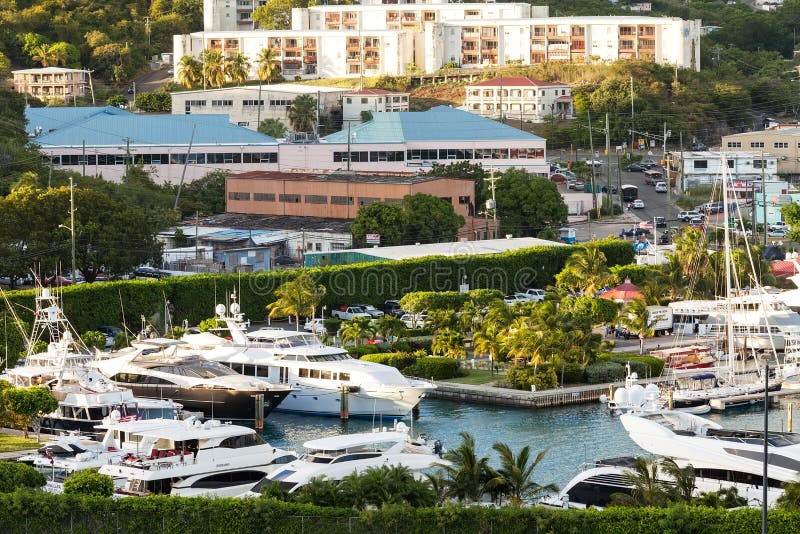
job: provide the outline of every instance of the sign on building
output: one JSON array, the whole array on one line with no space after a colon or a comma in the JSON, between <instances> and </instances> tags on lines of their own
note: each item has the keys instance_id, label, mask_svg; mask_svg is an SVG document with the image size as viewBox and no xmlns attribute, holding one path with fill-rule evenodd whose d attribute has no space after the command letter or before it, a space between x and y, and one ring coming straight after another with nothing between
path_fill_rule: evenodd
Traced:
<instances>
[{"instance_id":1,"label":"sign on building","mask_svg":"<svg viewBox=\"0 0 800 534\"><path fill-rule=\"evenodd\" d=\"M366 243L372 245L379 245L380 243L380 238L381 238L380 234L366 234Z\"/></svg>"}]
</instances>

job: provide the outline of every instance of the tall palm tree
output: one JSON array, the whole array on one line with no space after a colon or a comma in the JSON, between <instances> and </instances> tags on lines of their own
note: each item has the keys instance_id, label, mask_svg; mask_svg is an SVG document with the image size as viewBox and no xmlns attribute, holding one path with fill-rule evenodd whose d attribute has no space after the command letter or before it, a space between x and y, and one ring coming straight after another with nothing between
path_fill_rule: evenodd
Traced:
<instances>
[{"instance_id":1,"label":"tall palm tree","mask_svg":"<svg viewBox=\"0 0 800 534\"><path fill-rule=\"evenodd\" d=\"M448 451L443 458L451 463L440 465L447 476L446 483L448 496L463 501L478 502L486 491L486 484L490 478L491 470L488 463L488 457L478 457L475 448L474 436L466 432L460 432L460 436L462 440L461 444L457 447Z\"/></svg>"},{"instance_id":2,"label":"tall palm tree","mask_svg":"<svg viewBox=\"0 0 800 534\"><path fill-rule=\"evenodd\" d=\"M307 94L303 94L296 97L288 111L288 117L291 124L295 131L300 132L313 132L316 118L316 107L317 103L314 98Z\"/></svg>"},{"instance_id":3,"label":"tall palm tree","mask_svg":"<svg viewBox=\"0 0 800 534\"><path fill-rule=\"evenodd\" d=\"M521 449L519 454L515 456L512 450L505 443L495 443L492 448L500 454L501 467L496 470L496 476L487 483L487 487L496 487L501 488L501 493L507 496L515 506L520 506L525 503L529 503L544 493L558 491L557 485L551 484L543 486L532 480L533 473L538 464L546 454L547 450L540 451L532 461L530 457L530 447L526 446Z\"/></svg>"},{"instance_id":4,"label":"tall palm tree","mask_svg":"<svg viewBox=\"0 0 800 534\"><path fill-rule=\"evenodd\" d=\"M484 318L484 324L491 326L499 331L504 330L509 327L515 318L514 312L511 309L502 299L495 299L490 301L487 307L487 311Z\"/></svg>"},{"instance_id":5,"label":"tall palm tree","mask_svg":"<svg viewBox=\"0 0 800 534\"><path fill-rule=\"evenodd\" d=\"M32 57L31 59L35 62L39 62L44 67L53 67L66 64L67 57L65 48L49 44L43 43L34 48Z\"/></svg>"},{"instance_id":6,"label":"tall palm tree","mask_svg":"<svg viewBox=\"0 0 800 534\"><path fill-rule=\"evenodd\" d=\"M530 319L525 317L519 317L510 325L503 341L505 347L510 358L531 360L529 361L534 364L534 375L539 364L543 362L543 354L538 343L539 339L539 334L530 327Z\"/></svg>"},{"instance_id":7,"label":"tall palm tree","mask_svg":"<svg viewBox=\"0 0 800 534\"><path fill-rule=\"evenodd\" d=\"M371 323L371 319L366 317L354 317L353 319L343 322L340 329L340 336L344 345L349 342L353 342L357 347L363 339L367 338L373 334L375 330Z\"/></svg>"},{"instance_id":8,"label":"tall palm tree","mask_svg":"<svg viewBox=\"0 0 800 534\"><path fill-rule=\"evenodd\" d=\"M275 292L277 300L266 306L270 318L290 316L294 316L296 320L296 327L299 332L300 316L314 316L316 309L324 297L326 290L324 286L316 284L310 274L304 273L295 278L282 284Z\"/></svg>"},{"instance_id":9,"label":"tall palm tree","mask_svg":"<svg viewBox=\"0 0 800 534\"><path fill-rule=\"evenodd\" d=\"M236 52L225 58L223 64L223 69L228 80L237 85L242 85L247 81L249 73L250 63L245 55L240 52Z\"/></svg>"},{"instance_id":10,"label":"tall palm tree","mask_svg":"<svg viewBox=\"0 0 800 534\"><path fill-rule=\"evenodd\" d=\"M647 308L647 304L644 299L639 298L631 301L621 310L618 320L619 324L626 327L630 331L638 335L640 346L640 354L643 354L644 339L654 336L653 324L654 320L650 316L649 310Z\"/></svg>"},{"instance_id":11,"label":"tall palm tree","mask_svg":"<svg viewBox=\"0 0 800 534\"><path fill-rule=\"evenodd\" d=\"M696 489L696 479L694 469L692 465L688 465L683 468L679 467L673 459L668 457L661 460L661 468L674 482L673 493L674 499L687 503L692 502L694 490Z\"/></svg>"},{"instance_id":12,"label":"tall palm tree","mask_svg":"<svg viewBox=\"0 0 800 534\"><path fill-rule=\"evenodd\" d=\"M625 472L624 478L632 487L631 495L616 494L611 497L618 504L634 506L657 507L664 507L670 500L670 491L669 486L660 480L659 463L656 459L649 461L643 458L637 458L634 462L633 468Z\"/></svg>"},{"instance_id":13,"label":"tall palm tree","mask_svg":"<svg viewBox=\"0 0 800 534\"><path fill-rule=\"evenodd\" d=\"M568 259L565 265L565 270L569 273L576 283L577 287L583 294L591 296L596 294L600 289L614 281L615 277L608 271L607 262L605 255L596 243L589 243L576 250Z\"/></svg>"},{"instance_id":14,"label":"tall palm tree","mask_svg":"<svg viewBox=\"0 0 800 534\"><path fill-rule=\"evenodd\" d=\"M207 49L202 52L202 72L205 82L211 87L217 88L223 86L226 80L223 57L220 51L216 50Z\"/></svg>"},{"instance_id":15,"label":"tall palm tree","mask_svg":"<svg viewBox=\"0 0 800 534\"><path fill-rule=\"evenodd\" d=\"M699 278L704 277L707 273L709 265L709 258L705 233L693 228L685 229L674 241L675 247L675 254L683 268L684 275L688 277Z\"/></svg>"},{"instance_id":16,"label":"tall palm tree","mask_svg":"<svg viewBox=\"0 0 800 534\"><path fill-rule=\"evenodd\" d=\"M359 510L363 510L367 503L367 492L364 481L364 477L355 470L352 473L343 477L336 488L337 497L341 505L348 506Z\"/></svg>"},{"instance_id":17,"label":"tall palm tree","mask_svg":"<svg viewBox=\"0 0 800 534\"><path fill-rule=\"evenodd\" d=\"M398 338L405 333L406 328L404 323L397 317L387 314L375 321L375 328L376 334L380 335L385 341L390 342Z\"/></svg>"},{"instance_id":18,"label":"tall palm tree","mask_svg":"<svg viewBox=\"0 0 800 534\"><path fill-rule=\"evenodd\" d=\"M667 289L666 296L670 301L676 301L687 297L688 291L687 283L688 279L685 274L680 259L677 254L668 254L667 257L668 262L661 267L663 274L659 277L661 281Z\"/></svg>"},{"instance_id":19,"label":"tall palm tree","mask_svg":"<svg viewBox=\"0 0 800 534\"><path fill-rule=\"evenodd\" d=\"M178 64L178 72L177 74L178 82L186 88L189 89L193 88L196 84L202 81L202 64L193 57L189 55L184 55Z\"/></svg>"},{"instance_id":20,"label":"tall palm tree","mask_svg":"<svg viewBox=\"0 0 800 534\"><path fill-rule=\"evenodd\" d=\"M669 288L664 283L661 277L650 277L640 286L640 290L643 295L646 302L651 305L661 305L662 301L666 298Z\"/></svg>"},{"instance_id":21,"label":"tall palm tree","mask_svg":"<svg viewBox=\"0 0 800 534\"><path fill-rule=\"evenodd\" d=\"M503 337L499 331L493 326L487 326L477 331L473 336L473 350L475 354L490 355L490 371L493 375L494 368L494 364L504 347Z\"/></svg>"},{"instance_id":22,"label":"tall palm tree","mask_svg":"<svg viewBox=\"0 0 800 534\"><path fill-rule=\"evenodd\" d=\"M431 349L434 355L439 355L448 357L457 358L465 356L466 352L463 335L457 331L450 328L445 328L437 330L431 344Z\"/></svg>"},{"instance_id":23,"label":"tall palm tree","mask_svg":"<svg viewBox=\"0 0 800 534\"><path fill-rule=\"evenodd\" d=\"M256 58L257 70L257 74L260 81L269 83L276 79L280 73L280 65L278 57L276 53L273 49L268 47L260 51Z\"/></svg>"}]
</instances>

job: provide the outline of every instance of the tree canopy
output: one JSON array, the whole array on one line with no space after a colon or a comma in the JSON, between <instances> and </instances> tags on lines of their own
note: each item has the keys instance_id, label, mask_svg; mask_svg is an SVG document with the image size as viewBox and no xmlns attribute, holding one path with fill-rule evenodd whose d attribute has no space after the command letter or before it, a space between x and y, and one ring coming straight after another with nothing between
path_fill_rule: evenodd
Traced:
<instances>
[{"instance_id":1,"label":"tree canopy","mask_svg":"<svg viewBox=\"0 0 800 534\"><path fill-rule=\"evenodd\" d=\"M496 185L497 216L500 222L501 233L508 233L518 236L535 236L547 228L558 228L567 222L567 207L555 183L545 178L533 177L524 171L516 169L510 169L498 177Z\"/></svg>"}]
</instances>

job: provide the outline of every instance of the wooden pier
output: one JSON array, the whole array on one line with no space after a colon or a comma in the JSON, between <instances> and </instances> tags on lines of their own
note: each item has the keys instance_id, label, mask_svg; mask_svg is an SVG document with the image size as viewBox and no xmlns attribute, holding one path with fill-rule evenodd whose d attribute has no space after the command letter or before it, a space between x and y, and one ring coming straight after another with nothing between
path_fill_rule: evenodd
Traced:
<instances>
[{"instance_id":1,"label":"wooden pier","mask_svg":"<svg viewBox=\"0 0 800 534\"><path fill-rule=\"evenodd\" d=\"M727 408L752 404L763 402L764 396L763 392L753 394L739 395L715 399L711 399L709 403L713 411L723 411ZM791 395L800 393L796 390L782 390L769 392L768 395L771 403L777 402L780 396Z\"/></svg>"},{"instance_id":2,"label":"wooden pier","mask_svg":"<svg viewBox=\"0 0 800 534\"><path fill-rule=\"evenodd\" d=\"M431 398L450 400L467 403L492 405L521 408L542 408L599 402L602 396L608 397L612 386L614 390L625 385L624 380L610 384L599 384L552 389L539 391L526 391L480 385L470 385L451 382L435 382L436 389L428 392L427 396ZM638 383L658 382L660 379L640 379Z\"/></svg>"}]
</instances>

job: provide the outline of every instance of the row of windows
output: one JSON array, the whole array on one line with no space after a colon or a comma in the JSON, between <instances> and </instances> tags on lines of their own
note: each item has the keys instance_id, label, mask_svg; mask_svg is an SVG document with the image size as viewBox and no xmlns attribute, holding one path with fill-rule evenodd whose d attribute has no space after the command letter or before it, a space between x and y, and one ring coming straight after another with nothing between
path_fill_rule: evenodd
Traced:
<instances>
[{"instance_id":1,"label":"row of windows","mask_svg":"<svg viewBox=\"0 0 800 534\"><path fill-rule=\"evenodd\" d=\"M350 152L350 156L348 159L348 153L346 152L334 152L333 159L334 162L345 162L349 161L356 162L371 162L404 161L404 155L403 151L376 151Z\"/></svg>"},{"instance_id":2,"label":"row of windows","mask_svg":"<svg viewBox=\"0 0 800 534\"><path fill-rule=\"evenodd\" d=\"M708 169L708 160L695 160L693 163L693 169ZM757 169L764 168L768 166L767 160L758 159L754 159L752 162L753 167ZM735 160L731 159L726 160L727 167L731 169L735 168Z\"/></svg>"},{"instance_id":3,"label":"row of windows","mask_svg":"<svg viewBox=\"0 0 800 534\"><path fill-rule=\"evenodd\" d=\"M212 106L215 107L231 107L233 104L233 100L229 100L228 99L224 100L212 100Z\"/></svg>"},{"instance_id":4,"label":"row of windows","mask_svg":"<svg viewBox=\"0 0 800 534\"><path fill-rule=\"evenodd\" d=\"M413 149L407 151L408 159L411 160L454 159L539 159L544 158L544 149L524 148L519 149L512 148L467 149L453 148L447 149Z\"/></svg>"},{"instance_id":5,"label":"row of windows","mask_svg":"<svg viewBox=\"0 0 800 534\"><path fill-rule=\"evenodd\" d=\"M521 97L523 96L529 98L535 97L537 94L537 90L527 90L523 91L518 89L502 90L502 96L499 89L496 91L491 89L482 91L477 89L470 89L470 96L475 97L480 97L480 96L493 98L496 97ZM567 96L567 89L556 89L552 91L554 96ZM538 96L546 96L547 91L542 89L543 90L538 90Z\"/></svg>"},{"instance_id":6,"label":"row of windows","mask_svg":"<svg viewBox=\"0 0 800 534\"><path fill-rule=\"evenodd\" d=\"M187 154L151 154L119 155L93 155L70 154L49 156L54 165L75 166L84 164L91 165L116 165L139 164L151 165L168 164L184 164L187 160ZM278 152L262 153L200 153L188 155L188 163L197 164L223 164L244 163L248 164L267 163L278 163Z\"/></svg>"},{"instance_id":7,"label":"row of windows","mask_svg":"<svg viewBox=\"0 0 800 534\"><path fill-rule=\"evenodd\" d=\"M302 201L307 204L328 204L330 199L330 204L337 205L355 205L354 197L340 196L333 195L330 198L325 195L306 195L302 196L298 194L278 194L277 198L279 202L290 203L299 203ZM228 193L228 200L250 201L251 193L247 192L234 192L232 191ZM274 202L276 199L276 193L253 193L252 197L254 201L265 201ZM358 197L358 206L364 206L381 201L381 198L375 197ZM470 201L470 196L459 196L459 204L468 204ZM388 203L399 203L403 199L389 198L383 200ZM449 202L453 200L448 197L442 197Z\"/></svg>"},{"instance_id":8,"label":"row of windows","mask_svg":"<svg viewBox=\"0 0 800 534\"><path fill-rule=\"evenodd\" d=\"M789 149L789 142L777 142L773 142L773 148L778 149ZM727 141L727 148L741 148L743 144L739 141ZM764 148L766 144L762 141L755 142L750 142L750 148ZM800 148L800 141L797 145L797 148Z\"/></svg>"},{"instance_id":9,"label":"row of windows","mask_svg":"<svg viewBox=\"0 0 800 534\"><path fill-rule=\"evenodd\" d=\"M302 378L309 378L333 380L344 381L350 381L349 373L341 372L337 372L326 370L312 369L300 368L298 371L298 376Z\"/></svg>"}]
</instances>

